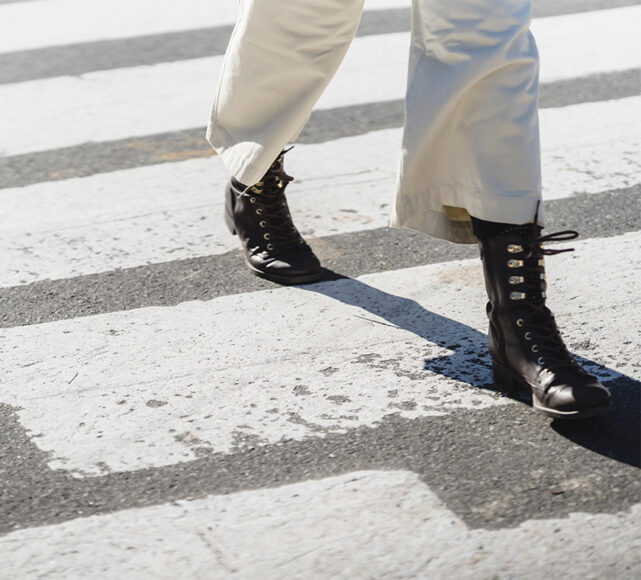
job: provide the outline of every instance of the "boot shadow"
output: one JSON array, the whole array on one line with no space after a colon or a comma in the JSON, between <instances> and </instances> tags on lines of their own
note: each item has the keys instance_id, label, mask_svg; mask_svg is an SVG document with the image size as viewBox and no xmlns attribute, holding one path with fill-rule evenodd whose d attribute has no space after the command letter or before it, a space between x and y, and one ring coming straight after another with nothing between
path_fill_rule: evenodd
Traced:
<instances>
[{"instance_id":1,"label":"boot shadow","mask_svg":"<svg viewBox=\"0 0 641 580\"><path fill-rule=\"evenodd\" d=\"M530 395L521 392L506 393L494 384L491 369L490 358L487 348L487 335L469 326L425 309L415 301L384 292L355 279L344 276L330 270L324 270L322 282L299 287L306 290L321 294L379 317L391 325L410 332L423 339L451 351L453 354L424 360L423 368L431 372L487 390L507 396L514 400L531 406ZM583 447L617 461L637 467L641 465L641 382L586 358L576 356L579 363L590 372L595 374L611 392L614 409L611 413L596 418L579 421L552 421L551 426L556 432Z\"/></svg>"}]
</instances>

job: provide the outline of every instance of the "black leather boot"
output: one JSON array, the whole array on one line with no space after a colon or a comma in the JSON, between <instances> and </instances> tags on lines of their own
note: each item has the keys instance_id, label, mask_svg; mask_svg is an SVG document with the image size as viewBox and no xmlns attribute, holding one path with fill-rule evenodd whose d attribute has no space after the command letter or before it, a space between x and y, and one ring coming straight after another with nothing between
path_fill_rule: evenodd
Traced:
<instances>
[{"instance_id":1,"label":"black leather boot","mask_svg":"<svg viewBox=\"0 0 641 580\"><path fill-rule=\"evenodd\" d=\"M520 226L515 226L500 234L479 239L488 296L487 312L489 319L488 343L493 365L495 384L506 390L521 388L531 392L534 409L547 416L559 419L580 419L598 415L610 410L610 393L597 379L583 370L568 351L559 332L553 315L545 304L546 285L544 263L544 255L552 255L572 249L558 250L542 248L543 242L575 239L579 234L570 230L542 236L540 227L533 223Z\"/></svg>"},{"instance_id":2,"label":"black leather boot","mask_svg":"<svg viewBox=\"0 0 641 580\"><path fill-rule=\"evenodd\" d=\"M321 269L319 260L301 236L292 221L285 195L285 188L293 178L285 173L283 166L284 150L274 162L261 181L248 188L233 179L228 183L226 194L225 221L232 234L237 234L244 246L246 264L254 274L278 283L287 284L296 284L317 281L321 276Z\"/></svg>"}]
</instances>

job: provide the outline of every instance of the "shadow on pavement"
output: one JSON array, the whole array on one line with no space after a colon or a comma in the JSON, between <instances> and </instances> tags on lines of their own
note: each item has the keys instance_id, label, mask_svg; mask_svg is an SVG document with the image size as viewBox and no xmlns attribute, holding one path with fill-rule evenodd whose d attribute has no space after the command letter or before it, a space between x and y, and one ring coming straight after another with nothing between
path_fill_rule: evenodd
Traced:
<instances>
[{"instance_id":1,"label":"shadow on pavement","mask_svg":"<svg viewBox=\"0 0 641 580\"><path fill-rule=\"evenodd\" d=\"M323 283L299 286L304 289L322 294L349 305L358 307L369 313L381 318L396 327L410 332L430 342L454 352L451 355L425 360L423 369L494 392L502 392L492 383L479 384L479 376L488 376L490 359L487 350L487 336L472 327L427 310L415 301L387 293L357 280L346 277L330 270L323 270ZM552 421L551 426L554 431L578 445L616 461L636 467L641 467L641 383L614 370L577 355L577 361L599 377L611 392L614 406L613 412L601 417L579 421ZM514 400L531 406L529 394L516 392L504 394Z\"/></svg>"}]
</instances>

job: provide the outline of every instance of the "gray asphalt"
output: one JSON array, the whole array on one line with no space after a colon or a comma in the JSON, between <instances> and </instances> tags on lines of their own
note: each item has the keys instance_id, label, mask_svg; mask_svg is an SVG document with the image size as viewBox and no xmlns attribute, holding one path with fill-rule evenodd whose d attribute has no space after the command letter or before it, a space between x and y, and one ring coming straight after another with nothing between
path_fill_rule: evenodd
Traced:
<instances>
[{"instance_id":1,"label":"gray asphalt","mask_svg":"<svg viewBox=\"0 0 641 580\"><path fill-rule=\"evenodd\" d=\"M407 420L392 412L380 425L314 439L253 447L249 440L233 454L202 454L196 461L165 467L79 479L47 467L48 456L33 443L38 434L27 434L18 421L16 409L0 403L0 533L169 501L280 485L364 469L404 469L417 472L446 505L471 528L506 528L533 518L563 517L572 512L609 513L622 510L641 501L640 454L640 383L617 373L607 384L613 394L615 412L592 421L563 424L535 415L516 394L517 404L476 411L459 411L449 416ZM222 254L0 290L0 326L10 327L155 305L173 305L188 300L207 300L224 295L256 291L273 286L248 274L241 265L240 251ZM359 305L396 325L398 308L417 314L406 320L435 317L413 301L386 295L351 278L362 274L476 256L476 247L451 245L405 231L383 229L311 240L326 265L326 281L305 287L309 292L320 292L340 300L359 295ZM198 156L210 155L201 129L138 139L0 159L1 187L14 187L75 175L85 175L166 161L169 154L180 160L191 147L201 151ZM546 203L549 231L568 228L580 229L583 238L612 236L639 229L641 185L625 189ZM300 139L304 142L317 142L402 124L402 103L396 102L316 113ZM638 71L626 71L543 86L542 105L551 107L638 94ZM426 369L459 379L469 363L488 368L484 334L440 316L437 324L406 328L427 340L439 342L429 329L447 327L467 340L446 346L455 352L448 360L423 360ZM124 66L131 46L123 43L64 48L58 53L42 51L41 57L76 70L98 70L102 67ZM571 1L551 0L535 3L536 16L561 14L591 9L640 4L632 1L600 0ZM190 36L173 35L156 55L153 41L134 58L154 58L163 63L181 58ZM28 78L44 78L42 65L18 52L0 64L21 63L26 72L8 72ZM393 365L395 361L379 361L373 352L363 359L363 364ZM204 50L205 32L196 30L193 37L196 49ZM595 373L605 370L597 361L583 361ZM153 144L151 155L136 148L136 143ZM95 58L100 45L105 51L105 61ZM399 13L397 23L407 26L407 15ZM478 384L477 388L493 390L492 384ZM69 56L83 50L84 60ZM358 284L360 293L344 291Z\"/></svg>"}]
</instances>

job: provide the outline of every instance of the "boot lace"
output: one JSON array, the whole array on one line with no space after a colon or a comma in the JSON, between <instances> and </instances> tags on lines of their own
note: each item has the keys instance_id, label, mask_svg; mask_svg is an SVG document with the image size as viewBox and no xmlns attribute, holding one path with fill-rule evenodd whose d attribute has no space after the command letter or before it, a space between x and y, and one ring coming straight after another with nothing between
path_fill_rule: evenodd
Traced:
<instances>
[{"instance_id":1,"label":"boot lace","mask_svg":"<svg viewBox=\"0 0 641 580\"><path fill-rule=\"evenodd\" d=\"M577 239L579 235L575 230L565 230L541 236L536 218L525 238L523 245L524 258L522 267L518 269L523 273L521 286L524 290L525 296L523 300L519 300L518 311L523 317L516 320L517 326L524 326L527 319L527 329L524 335L525 340L532 343L530 348L535 357L538 353L537 363L549 370L560 367L580 367L568 350L562 338L553 315L545 304L546 283L544 269L544 257L574 251L574 247L560 249L544 248L542 244L549 242L567 241Z\"/></svg>"},{"instance_id":2,"label":"boot lace","mask_svg":"<svg viewBox=\"0 0 641 580\"><path fill-rule=\"evenodd\" d=\"M285 195L287 184L295 179L285 173L283 165L284 156L291 148L283 150L262 179L240 195L249 197L251 203L257 206L256 212L261 218L259 222L260 227L268 230L263 235L263 239L268 242L267 246L269 250L279 247L294 245L304 245L305 243L292 221Z\"/></svg>"}]
</instances>

